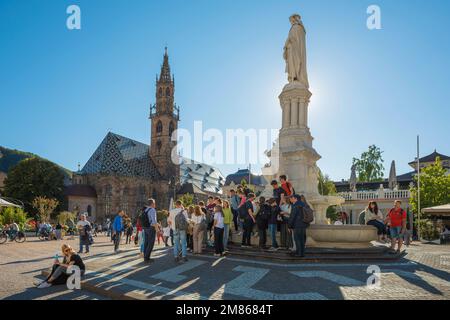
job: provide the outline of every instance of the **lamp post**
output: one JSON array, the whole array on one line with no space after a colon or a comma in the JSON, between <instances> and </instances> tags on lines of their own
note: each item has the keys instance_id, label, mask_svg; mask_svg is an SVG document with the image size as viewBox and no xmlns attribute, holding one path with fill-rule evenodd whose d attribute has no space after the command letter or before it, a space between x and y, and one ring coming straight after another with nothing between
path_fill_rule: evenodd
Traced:
<instances>
[{"instance_id":1,"label":"lamp post","mask_svg":"<svg viewBox=\"0 0 450 320\"><path fill-rule=\"evenodd\" d=\"M421 214L420 209L421 211L420 204L420 152L419 145L420 141L419 139L419 135L417 135L417 174L418 178L417 189L417 194L418 200L417 198L418 210L418 219L417 234L419 241L420 239L420 222Z\"/></svg>"}]
</instances>

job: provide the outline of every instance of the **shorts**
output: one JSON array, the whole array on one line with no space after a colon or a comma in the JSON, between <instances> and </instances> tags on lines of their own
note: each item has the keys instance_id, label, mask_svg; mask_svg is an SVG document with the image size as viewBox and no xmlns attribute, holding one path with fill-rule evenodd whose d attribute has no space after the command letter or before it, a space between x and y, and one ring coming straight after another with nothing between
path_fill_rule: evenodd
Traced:
<instances>
[{"instance_id":1,"label":"shorts","mask_svg":"<svg viewBox=\"0 0 450 320\"><path fill-rule=\"evenodd\" d=\"M396 239L400 238L404 235L401 234L402 227L400 226L396 227L390 227L390 234L391 238Z\"/></svg>"}]
</instances>

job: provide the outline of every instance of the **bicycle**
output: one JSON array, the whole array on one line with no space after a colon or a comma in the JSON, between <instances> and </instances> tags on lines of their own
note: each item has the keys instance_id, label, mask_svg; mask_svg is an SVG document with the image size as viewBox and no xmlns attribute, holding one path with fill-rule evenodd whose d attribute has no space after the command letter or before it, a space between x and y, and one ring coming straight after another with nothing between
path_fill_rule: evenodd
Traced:
<instances>
[{"instance_id":1,"label":"bicycle","mask_svg":"<svg viewBox=\"0 0 450 320\"><path fill-rule=\"evenodd\" d=\"M0 234L0 244L6 243L9 238L11 242L12 241L15 241L19 243L22 243L26 241L26 237L24 233L25 232L20 231L16 232L13 236L10 236L6 230L2 230Z\"/></svg>"}]
</instances>

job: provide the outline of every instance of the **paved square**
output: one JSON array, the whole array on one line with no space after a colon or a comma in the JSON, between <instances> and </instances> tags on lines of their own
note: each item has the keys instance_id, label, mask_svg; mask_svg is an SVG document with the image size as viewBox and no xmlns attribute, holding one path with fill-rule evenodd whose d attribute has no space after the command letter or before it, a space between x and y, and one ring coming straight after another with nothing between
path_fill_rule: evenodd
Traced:
<instances>
[{"instance_id":1,"label":"paved square","mask_svg":"<svg viewBox=\"0 0 450 320\"><path fill-rule=\"evenodd\" d=\"M159 299L231 299L339 299L450 299L450 267L449 263L450 251L448 246L441 246L418 244L408 247L406 257L395 262L365 263L288 263L260 260L252 260L230 256L218 259L208 254L197 256L189 256L189 262L182 264L174 262L172 250L157 246L153 257L155 261L149 265L143 263L134 244L122 245L122 252L116 255L112 253L112 245L107 237L99 236L93 246L89 255L82 254L88 270L80 291L71 291L62 286L45 289L35 289L33 283L42 277L41 271L51 266L54 254L60 250L61 241L42 242L32 237L24 244L10 242L0 246L0 299L107 299L114 298ZM379 286L367 286L369 276L373 282L379 279ZM375 265L374 271L380 270L380 275L372 275L373 271L367 270L370 265ZM63 241L77 248L77 239Z\"/></svg>"}]
</instances>

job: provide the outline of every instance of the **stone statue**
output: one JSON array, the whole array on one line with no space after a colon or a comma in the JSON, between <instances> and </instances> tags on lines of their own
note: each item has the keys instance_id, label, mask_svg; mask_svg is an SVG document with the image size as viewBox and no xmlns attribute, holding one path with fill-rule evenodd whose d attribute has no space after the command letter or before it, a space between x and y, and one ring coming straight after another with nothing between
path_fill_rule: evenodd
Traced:
<instances>
[{"instance_id":1,"label":"stone statue","mask_svg":"<svg viewBox=\"0 0 450 320\"><path fill-rule=\"evenodd\" d=\"M286 62L286 73L288 73L288 79L289 83L296 81L301 83L307 88L309 88L308 75L307 77L306 54L306 31L299 15L294 13L289 19L292 26L285 44L283 57Z\"/></svg>"}]
</instances>

